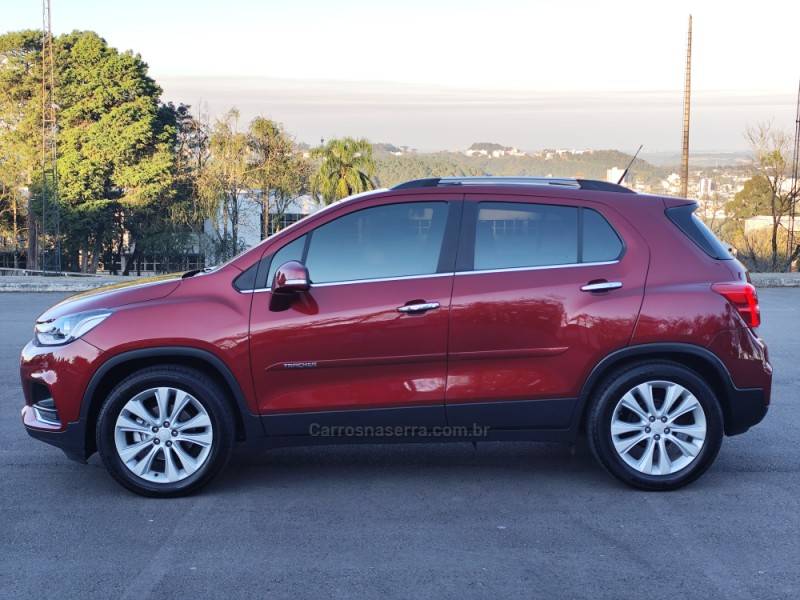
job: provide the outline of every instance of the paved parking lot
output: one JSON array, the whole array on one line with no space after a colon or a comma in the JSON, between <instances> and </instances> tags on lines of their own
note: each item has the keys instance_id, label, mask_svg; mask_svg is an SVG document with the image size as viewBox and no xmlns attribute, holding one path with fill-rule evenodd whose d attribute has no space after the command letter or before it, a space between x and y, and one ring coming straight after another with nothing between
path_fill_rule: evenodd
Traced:
<instances>
[{"instance_id":1,"label":"paved parking lot","mask_svg":"<svg viewBox=\"0 0 800 600\"><path fill-rule=\"evenodd\" d=\"M28 438L19 422L18 352L30 336L33 318L63 294L0 294L0 596L7 598L369 598L693 598L799 598L800 589L800 289L764 289L760 291L764 322L761 332L769 343L776 374L772 408L765 421L746 435L725 440L718 462L702 479L686 489L671 493L642 493L622 487L596 466L584 446L572 455L567 447L543 444L440 444L289 449L244 456L239 453L226 472L198 496L174 500L148 500L128 493L109 478L95 455L86 467L69 461L58 450Z\"/></svg>"}]
</instances>

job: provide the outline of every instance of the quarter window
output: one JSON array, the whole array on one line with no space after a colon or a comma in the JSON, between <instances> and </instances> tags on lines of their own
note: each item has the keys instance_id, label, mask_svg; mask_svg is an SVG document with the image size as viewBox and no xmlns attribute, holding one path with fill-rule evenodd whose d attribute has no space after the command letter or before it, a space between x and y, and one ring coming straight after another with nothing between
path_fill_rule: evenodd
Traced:
<instances>
[{"instance_id":1,"label":"quarter window","mask_svg":"<svg viewBox=\"0 0 800 600\"><path fill-rule=\"evenodd\" d=\"M324 283L432 274L437 272L448 212L447 202L415 202L387 205L369 208L346 215L319 227L312 232L306 263L312 283Z\"/></svg>"},{"instance_id":2,"label":"quarter window","mask_svg":"<svg viewBox=\"0 0 800 600\"><path fill-rule=\"evenodd\" d=\"M582 237L582 262L604 262L618 259L622 252L623 246L620 238L605 218L595 210L583 208L582 213L582 222L583 226Z\"/></svg>"}]
</instances>

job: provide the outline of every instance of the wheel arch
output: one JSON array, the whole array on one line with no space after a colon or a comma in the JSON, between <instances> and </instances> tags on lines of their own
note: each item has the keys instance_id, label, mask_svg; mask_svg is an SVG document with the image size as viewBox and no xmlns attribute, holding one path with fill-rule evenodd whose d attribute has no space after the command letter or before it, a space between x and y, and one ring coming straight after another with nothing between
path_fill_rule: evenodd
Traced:
<instances>
[{"instance_id":1,"label":"wheel arch","mask_svg":"<svg viewBox=\"0 0 800 600\"><path fill-rule=\"evenodd\" d=\"M731 435L741 432L733 428L733 408L731 404L733 395L736 390L729 372L719 357L704 347L685 343L653 343L626 347L613 352L600 361L594 368L585 382L580 393L577 414L579 419L575 426L580 430L584 429L593 396L605 380L619 370L639 363L655 360L664 360L679 364L692 370L704 379L712 389L719 401L723 414L726 434Z\"/></svg>"},{"instance_id":2,"label":"wheel arch","mask_svg":"<svg viewBox=\"0 0 800 600\"><path fill-rule=\"evenodd\" d=\"M106 360L93 374L83 396L80 419L85 425L85 455L89 456L96 451L95 432L99 412L103 402L115 385L131 374L145 367L165 365L180 365L198 370L210 377L226 392L226 398L232 411L236 428L236 441L242 441L264 434L258 417L251 414L247 406L244 395L238 382L226 364L218 357L207 351L192 347L172 346L134 350L121 353Z\"/></svg>"}]
</instances>

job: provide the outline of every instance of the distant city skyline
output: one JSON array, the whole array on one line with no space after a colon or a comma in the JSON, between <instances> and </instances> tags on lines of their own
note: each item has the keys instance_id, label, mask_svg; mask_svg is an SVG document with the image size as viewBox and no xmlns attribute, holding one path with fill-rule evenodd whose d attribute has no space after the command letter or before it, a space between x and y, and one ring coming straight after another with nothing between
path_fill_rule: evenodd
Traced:
<instances>
[{"instance_id":1,"label":"distant city skyline","mask_svg":"<svg viewBox=\"0 0 800 600\"><path fill-rule=\"evenodd\" d=\"M752 3L678 0L660 3L619 0L602 3L568 0L562 2L443 0L407 0L403 3L362 0L280 2L268 0L107 2L99 0L53 0L53 25L56 33L79 29L95 30L117 48L141 53L168 100L206 106L211 118L236 105L245 121L259 113L279 121L302 142L317 143L321 137L350 135L430 150L465 148L474 141L492 141L527 149L550 147L636 148L641 142L649 152L679 151L686 20L690 11L694 15L692 151L743 151L747 146L742 133L747 125L770 120L779 128L792 131L799 65L793 47L800 15L800 4L764 0L754 9ZM9 1L2 11L4 30L40 27L41 16L39 0Z\"/></svg>"}]
</instances>

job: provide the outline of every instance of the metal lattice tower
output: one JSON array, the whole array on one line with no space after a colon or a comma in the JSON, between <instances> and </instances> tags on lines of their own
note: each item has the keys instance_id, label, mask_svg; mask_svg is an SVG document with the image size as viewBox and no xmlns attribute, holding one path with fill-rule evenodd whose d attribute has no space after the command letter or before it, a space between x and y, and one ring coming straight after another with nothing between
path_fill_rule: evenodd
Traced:
<instances>
[{"instance_id":1,"label":"metal lattice tower","mask_svg":"<svg viewBox=\"0 0 800 600\"><path fill-rule=\"evenodd\" d=\"M42 0L42 128L41 164L42 180L41 231L39 269L61 271L60 232L60 217L57 196L58 189L57 168L57 106L55 100L55 65L51 19L51 0ZM48 244L48 235L52 235L52 244Z\"/></svg>"},{"instance_id":2,"label":"metal lattice tower","mask_svg":"<svg viewBox=\"0 0 800 600\"><path fill-rule=\"evenodd\" d=\"M689 14L686 61L683 115L682 157L681 166L681 197L688 197L689 161L689 135L690 113L691 77L691 60L692 38L692 16Z\"/></svg>"}]
</instances>

